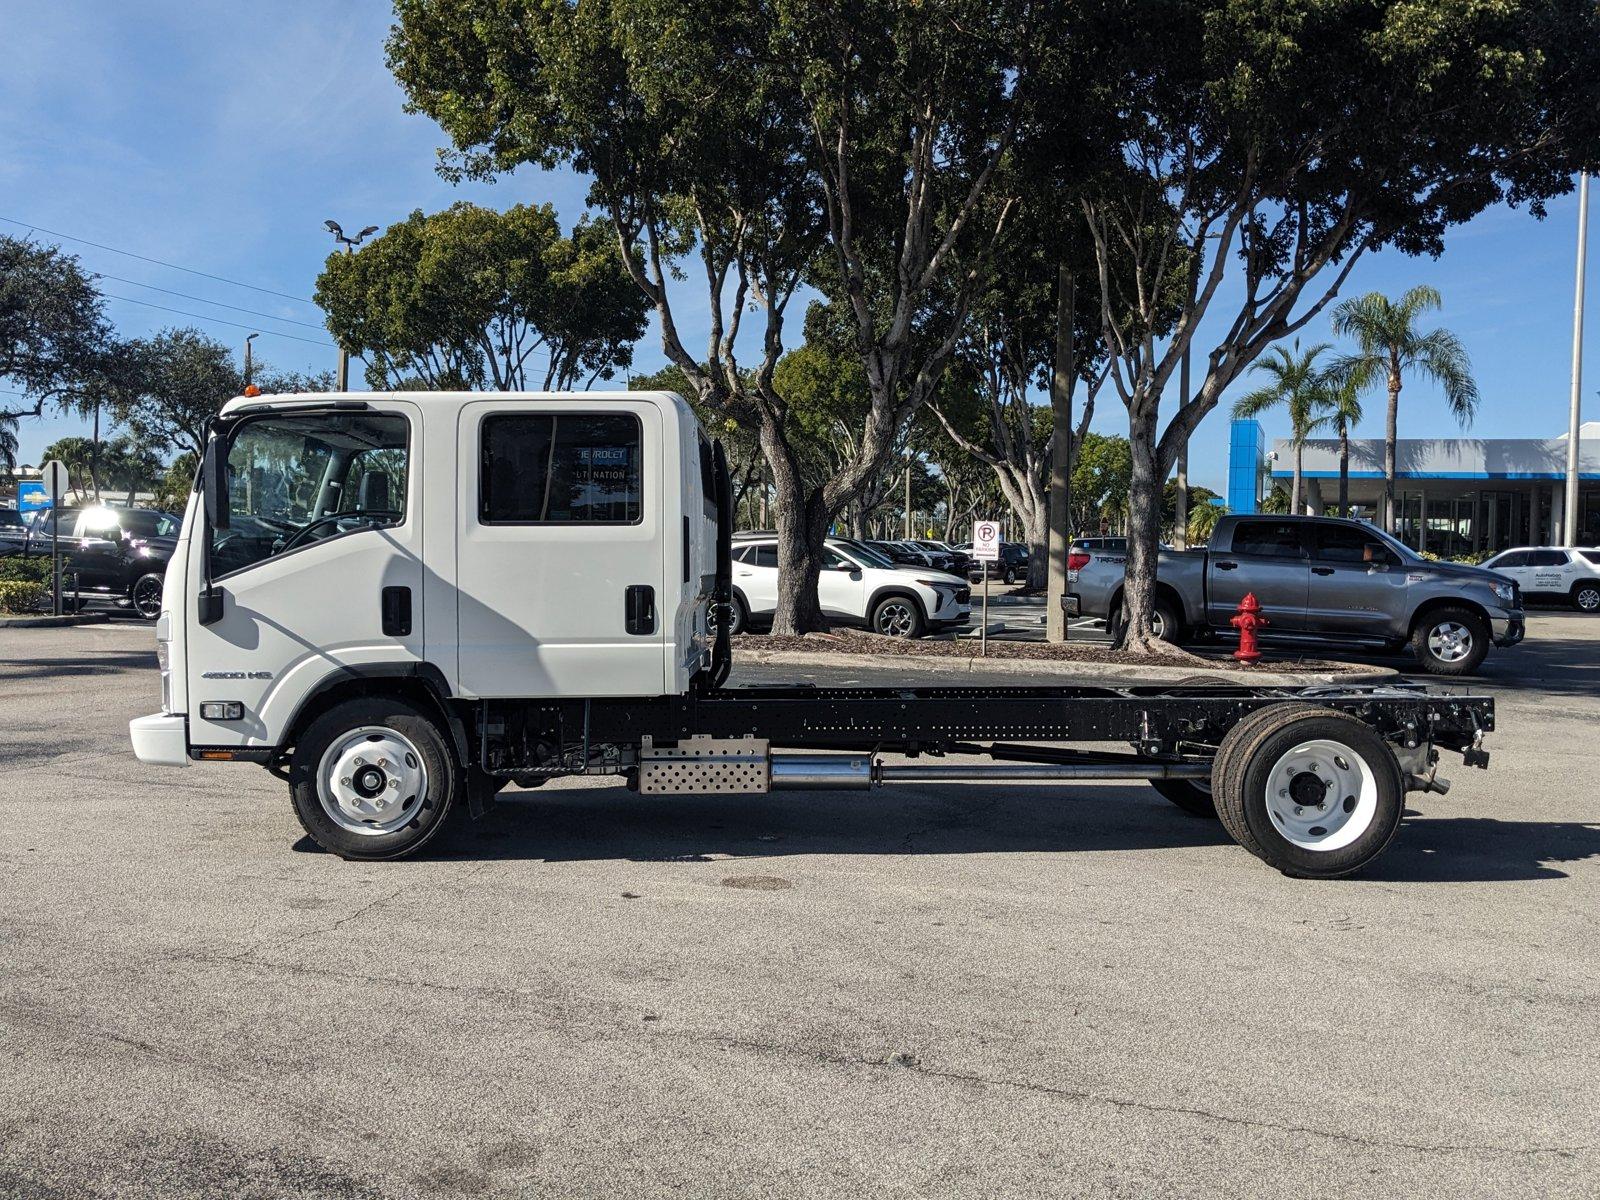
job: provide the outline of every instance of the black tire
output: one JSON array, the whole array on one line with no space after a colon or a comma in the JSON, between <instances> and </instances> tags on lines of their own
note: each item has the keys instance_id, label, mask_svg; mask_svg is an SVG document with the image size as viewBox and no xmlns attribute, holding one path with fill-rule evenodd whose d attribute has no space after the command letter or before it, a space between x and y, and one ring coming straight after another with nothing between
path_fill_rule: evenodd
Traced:
<instances>
[{"instance_id":1,"label":"black tire","mask_svg":"<svg viewBox=\"0 0 1600 1200\"><path fill-rule=\"evenodd\" d=\"M129 587L129 596L132 607L141 617L153 620L160 616L164 583L162 574L157 572L148 572L138 577Z\"/></svg>"},{"instance_id":2,"label":"black tire","mask_svg":"<svg viewBox=\"0 0 1600 1200\"><path fill-rule=\"evenodd\" d=\"M416 852L440 831L467 786L467 775L435 718L418 706L398 698L364 698L342 702L316 718L298 739L289 767L291 800L297 817L311 839L330 852L351 860L378 860L398 858ZM398 806L390 818L370 821L371 832L358 832L349 826L360 824L333 794L324 798L318 772L346 762L346 754L360 755L349 762L362 761L358 741L370 740L382 758L361 768L402 785L391 801L387 786L373 793L369 798ZM387 751L393 746L417 762L398 762L386 772L378 763L388 764ZM325 763L337 744L350 748ZM357 731L382 730L377 741ZM343 823L332 815L335 810L343 815Z\"/></svg>"},{"instance_id":3,"label":"black tire","mask_svg":"<svg viewBox=\"0 0 1600 1200\"><path fill-rule=\"evenodd\" d=\"M1217 819L1217 811L1209 782L1189 779L1151 779L1152 787L1161 795L1183 811L1197 818Z\"/></svg>"},{"instance_id":4,"label":"black tire","mask_svg":"<svg viewBox=\"0 0 1600 1200\"><path fill-rule=\"evenodd\" d=\"M1175 644L1180 642L1183 633L1181 621L1172 605L1167 600L1158 598L1155 603L1152 616L1154 631L1158 639ZM1126 623L1125 609L1120 600L1108 618L1107 625L1108 635L1113 643L1121 640Z\"/></svg>"},{"instance_id":5,"label":"black tire","mask_svg":"<svg viewBox=\"0 0 1600 1200\"><path fill-rule=\"evenodd\" d=\"M749 632L750 622L748 607L740 595L736 591L731 598L731 617L729 635L736 636ZM717 630L715 606L713 606L707 619L707 633L715 638Z\"/></svg>"},{"instance_id":6,"label":"black tire","mask_svg":"<svg viewBox=\"0 0 1600 1200\"><path fill-rule=\"evenodd\" d=\"M1003 582L1007 585L1014 585L1016 581L1016 572L1014 568L1009 566L1005 568L1003 575Z\"/></svg>"},{"instance_id":7,"label":"black tire","mask_svg":"<svg viewBox=\"0 0 1600 1200\"><path fill-rule=\"evenodd\" d=\"M1600 612L1600 581L1587 581L1575 585L1571 593L1571 601L1574 608L1581 612L1588 613L1595 613Z\"/></svg>"},{"instance_id":8,"label":"black tire","mask_svg":"<svg viewBox=\"0 0 1600 1200\"><path fill-rule=\"evenodd\" d=\"M1446 676L1470 675L1480 666L1488 652L1490 644L1490 629L1484 619L1472 610L1456 607L1447 607L1432 610L1417 620L1413 628L1411 643L1413 654L1426 672Z\"/></svg>"},{"instance_id":9,"label":"black tire","mask_svg":"<svg viewBox=\"0 0 1600 1200\"><path fill-rule=\"evenodd\" d=\"M1366 724L1341 712L1309 705L1275 705L1242 720L1224 739L1213 774L1218 814L1231 835L1250 852L1287 875L1303 878L1334 878L1358 871L1384 852L1396 836L1404 811L1405 790L1398 764L1386 743ZM1314 765L1319 758L1327 758L1344 770ZM1308 794L1298 794L1304 780Z\"/></svg>"},{"instance_id":10,"label":"black tire","mask_svg":"<svg viewBox=\"0 0 1600 1200\"><path fill-rule=\"evenodd\" d=\"M926 627L926 622L920 606L914 598L900 594L892 594L879 600L874 606L871 618L873 632L886 636L911 639L923 637Z\"/></svg>"}]
</instances>

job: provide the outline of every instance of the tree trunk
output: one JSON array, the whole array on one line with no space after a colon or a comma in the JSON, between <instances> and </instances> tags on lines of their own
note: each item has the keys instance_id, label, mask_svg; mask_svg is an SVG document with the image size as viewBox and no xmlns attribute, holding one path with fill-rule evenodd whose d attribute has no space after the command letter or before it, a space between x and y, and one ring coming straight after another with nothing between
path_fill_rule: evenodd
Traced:
<instances>
[{"instance_id":1,"label":"tree trunk","mask_svg":"<svg viewBox=\"0 0 1600 1200\"><path fill-rule=\"evenodd\" d=\"M1294 462L1292 482L1290 511L1291 515L1302 515L1303 473L1303 443L1297 442L1294 448Z\"/></svg>"},{"instance_id":2,"label":"tree trunk","mask_svg":"<svg viewBox=\"0 0 1600 1200\"><path fill-rule=\"evenodd\" d=\"M1048 577L1047 549L1049 541L1049 525L1046 499L1041 495L1039 505L1033 510L1023 514L1024 540L1028 546L1030 558L1025 585L1029 592L1038 593L1046 590Z\"/></svg>"},{"instance_id":3,"label":"tree trunk","mask_svg":"<svg viewBox=\"0 0 1600 1200\"><path fill-rule=\"evenodd\" d=\"M1129 432L1132 466L1127 525L1128 553L1122 602L1123 631L1116 648L1160 655L1170 649L1151 631L1158 560L1162 486L1156 435L1157 405L1140 400L1130 409Z\"/></svg>"},{"instance_id":4,"label":"tree trunk","mask_svg":"<svg viewBox=\"0 0 1600 1200\"><path fill-rule=\"evenodd\" d=\"M1338 515L1342 518L1348 517L1349 454L1349 432L1347 427L1342 421L1339 428L1340 448L1340 470L1338 504Z\"/></svg>"},{"instance_id":5,"label":"tree trunk","mask_svg":"<svg viewBox=\"0 0 1600 1200\"><path fill-rule=\"evenodd\" d=\"M773 473L775 523L778 547L779 591L771 631L778 635L793 635L827 628L818 599L818 580L823 563L830 516L822 502L821 488L806 485L798 464L775 424L765 423L761 431L761 446Z\"/></svg>"},{"instance_id":6,"label":"tree trunk","mask_svg":"<svg viewBox=\"0 0 1600 1200\"><path fill-rule=\"evenodd\" d=\"M1402 382L1397 371L1391 371L1388 384L1388 401L1384 457L1385 489L1385 504L1384 527L1386 532L1395 535L1397 522L1396 499L1396 465L1398 404Z\"/></svg>"},{"instance_id":7,"label":"tree trunk","mask_svg":"<svg viewBox=\"0 0 1600 1200\"><path fill-rule=\"evenodd\" d=\"M1175 515L1174 544L1181 550L1188 550L1189 493L1188 474L1188 458L1189 438L1186 433L1178 450L1175 495ZM1191 358L1190 347L1186 346L1181 360L1180 371L1180 410L1188 404L1191 398L1190 379Z\"/></svg>"},{"instance_id":8,"label":"tree trunk","mask_svg":"<svg viewBox=\"0 0 1600 1200\"><path fill-rule=\"evenodd\" d=\"M90 462L89 466L95 501L98 505L101 501L101 496L99 476L99 460L101 444L100 435L100 401L96 399L93 410L93 427Z\"/></svg>"},{"instance_id":9,"label":"tree trunk","mask_svg":"<svg viewBox=\"0 0 1600 1200\"><path fill-rule=\"evenodd\" d=\"M1067 638L1066 619L1062 601L1068 589L1067 562L1070 546L1070 493L1072 464L1075 453L1073 430L1073 404L1075 280L1064 263L1059 267L1054 356L1051 386L1054 436L1052 444L1045 564L1046 582L1046 637L1049 642L1064 642ZM1030 566L1030 588L1036 586ZM1036 561L1039 555L1030 547Z\"/></svg>"}]
</instances>

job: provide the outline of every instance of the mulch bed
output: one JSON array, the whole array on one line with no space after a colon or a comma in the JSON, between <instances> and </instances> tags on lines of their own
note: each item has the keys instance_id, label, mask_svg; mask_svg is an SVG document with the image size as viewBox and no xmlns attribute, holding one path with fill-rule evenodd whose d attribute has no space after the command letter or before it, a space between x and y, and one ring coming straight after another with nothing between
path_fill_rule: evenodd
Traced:
<instances>
[{"instance_id":1,"label":"mulch bed","mask_svg":"<svg viewBox=\"0 0 1600 1200\"><path fill-rule=\"evenodd\" d=\"M967 660L979 658L977 640L899 639L851 630L790 636L745 634L731 639L735 651L870 654L890 658L937 658ZM1228 652L1201 654L1180 650L1169 656L1149 655L1109 649L1098 645L1017 641L989 638L986 658L999 659L1138 665L1179 670L1190 669L1243 668ZM1331 673L1368 671L1370 667L1323 660L1264 656L1256 665L1263 671L1290 673Z\"/></svg>"}]
</instances>

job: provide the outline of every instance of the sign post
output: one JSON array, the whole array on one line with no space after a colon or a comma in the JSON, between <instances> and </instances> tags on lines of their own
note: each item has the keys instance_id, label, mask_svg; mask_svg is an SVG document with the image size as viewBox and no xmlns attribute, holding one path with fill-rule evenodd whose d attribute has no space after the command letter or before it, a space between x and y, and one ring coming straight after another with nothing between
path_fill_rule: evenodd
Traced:
<instances>
[{"instance_id":1,"label":"sign post","mask_svg":"<svg viewBox=\"0 0 1600 1200\"><path fill-rule=\"evenodd\" d=\"M51 460L41 469L41 480L50 497L51 518L51 543L53 615L58 617L62 615L61 576L59 556L59 517L61 494L69 484L67 469L60 460Z\"/></svg>"},{"instance_id":2,"label":"sign post","mask_svg":"<svg viewBox=\"0 0 1600 1200\"><path fill-rule=\"evenodd\" d=\"M980 633L980 656L986 657L986 646L988 619L989 563L998 561L1000 554L1000 527L993 521L981 520L975 523L973 537L973 557L983 564L983 594Z\"/></svg>"}]
</instances>

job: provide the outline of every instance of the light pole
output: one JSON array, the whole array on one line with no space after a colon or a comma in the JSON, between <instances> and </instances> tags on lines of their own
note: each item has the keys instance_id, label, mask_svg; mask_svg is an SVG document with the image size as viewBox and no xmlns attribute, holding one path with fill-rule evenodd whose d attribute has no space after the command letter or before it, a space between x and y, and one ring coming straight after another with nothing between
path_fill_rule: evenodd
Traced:
<instances>
[{"instance_id":1,"label":"light pole","mask_svg":"<svg viewBox=\"0 0 1600 1200\"><path fill-rule=\"evenodd\" d=\"M253 340L260 336L259 332L252 332L247 335L244 344L244 372L243 377L245 388L249 387L253 380L253 368L252 345Z\"/></svg>"},{"instance_id":2,"label":"light pole","mask_svg":"<svg viewBox=\"0 0 1600 1200\"><path fill-rule=\"evenodd\" d=\"M1564 500L1565 516L1562 534L1564 546L1575 546L1578 540L1579 510L1579 446L1583 324L1585 287L1589 182L1587 173L1583 173L1580 178L1571 387Z\"/></svg>"},{"instance_id":3,"label":"light pole","mask_svg":"<svg viewBox=\"0 0 1600 1200\"><path fill-rule=\"evenodd\" d=\"M347 237L338 222L330 219L324 222L325 227L335 238L336 242L344 246L347 254L353 254L354 250L369 236L378 230L378 226L368 226L353 237ZM336 391L343 392L348 390L348 351L340 343L336 385Z\"/></svg>"}]
</instances>

